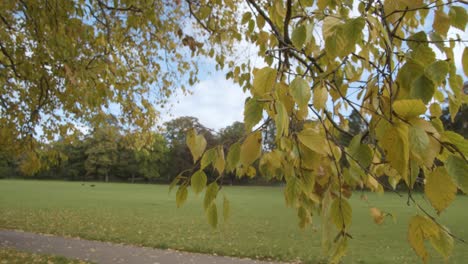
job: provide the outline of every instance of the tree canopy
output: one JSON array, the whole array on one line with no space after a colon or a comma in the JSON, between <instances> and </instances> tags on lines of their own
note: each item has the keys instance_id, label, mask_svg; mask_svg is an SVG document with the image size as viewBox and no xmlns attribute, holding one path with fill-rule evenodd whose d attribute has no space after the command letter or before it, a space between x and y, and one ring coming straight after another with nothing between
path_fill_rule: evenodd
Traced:
<instances>
[{"instance_id":1,"label":"tree canopy","mask_svg":"<svg viewBox=\"0 0 468 264\"><path fill-rule=\"evenodd\" d=\"M457 191L468 192L468 146L465 137L443 127L441 105L447 105L452 121L468 99L463 90L463 73L468 76L468 48L463 46L468 40L453 32L465 32L467 21L466 1L392 0L276 0L272 1L232 0L140 1L136 0L94 1L10 1L0 3L0 32L1 146L12 146L29 138L41 126L45 135L66 134L74 122L91 119L116 104L121 110L120 121L131 127L147 128L152 126L155 114L154 105L170 94L175 85L196 81L197 63L202 57L212 57L227 76L251 94L244 107L245 135L228 149L220 146L207 147L207 139L195 129L189 130L185 140L192 156L193 168L182 172L172 184L179 184L175 200L180 207L187 198L189 185L195 193L205 192L203 205L210 223L216 227L218 219L217 199L225 173L235 172L239 177L261 175L287 182L284 193L287 205L296 208L300 227L307 227L319 214L322 220L324 250L330 262L338 262L345 253L351 235L352 209L348 201L353 189L366 188L379 193L402 182L409 188L401 200L416 208L408 229L408 242L425 263L429 259L426 240L445 258L449 257L455 240L462 240L441 224L439 217L455 198ZM434 210L425 209L412 193L416 179L423 179L425 196ZM239 60L236 47L249 44L258 50L257 58ZM263 149L264 130L274 124L274 142L269 149ZM348 117L351 113L362 122L358 130L349 127ZM370 214L380 224L387 214L373 207ZM220 176L209 181L203 169L212 167ZM223 215L229 215L229 201L223 197Z\"/></svg>"}]
</instances>

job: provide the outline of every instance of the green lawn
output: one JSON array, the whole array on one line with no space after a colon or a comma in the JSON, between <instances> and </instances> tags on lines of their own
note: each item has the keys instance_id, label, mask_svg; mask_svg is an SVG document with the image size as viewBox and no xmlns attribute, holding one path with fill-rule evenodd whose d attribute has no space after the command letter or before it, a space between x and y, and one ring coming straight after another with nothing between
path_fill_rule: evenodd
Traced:
<instances>
[{"instance_id":1,"label":"green lawn","mask_svg":"<svg viewBox=\"0 0 468 264\"><path fill-rule=\"evenodd\" d=\"M43 254L38 254L20 251L14 249L0 248L0 264L26 264L24 263L33 264L88 264L89 262L82 261L78 260L73 260L58 256L47 255Z\"/></svg>"},{"instance_id":2,"label":"green lawn","mask_svg":"<svg viewBox=\"0 0 468 264\"><path fill-rule=\"evenodd\" d=\"M229 223L221 223L217 230L211 229L205 219L202 207L203 196L196 197L190 192L188 203L178 210L175 205L175 191L168 195L168 186L158 185L94 183L95 187L75 182L23 181L0 180L0 228L17 229L97 240L109 241L163 248L172 248L189 251L217 253L222 255L245 256L256 258L270 258L280 260L301 260L305 262L316 263L320 253L320 240L319 217L314 218L315 226L303 230L299 230L295 211L285 206L281 187L225 187L223 190L231 202L232 211ZM368 203L359 199L360 193L355 193L351 201L353 208L352 240L344 263L412 263L419 262L406 240L406 231L409 217L414 214L414 208L406 206L406 198L400 198L393 194L378 195L366 193L369 198ZM458 196L454 204L441 217L441 221L448 226L453 233L468 240L468 196ZM396 215L396 223L388 218L382 226L375 225L369 213L369 204ZM454 255L448 263L465 263L468 259L468 245L456 243ZM431 250L432 257L431 263L443 263Z\"/></svg>"}]
</instances>

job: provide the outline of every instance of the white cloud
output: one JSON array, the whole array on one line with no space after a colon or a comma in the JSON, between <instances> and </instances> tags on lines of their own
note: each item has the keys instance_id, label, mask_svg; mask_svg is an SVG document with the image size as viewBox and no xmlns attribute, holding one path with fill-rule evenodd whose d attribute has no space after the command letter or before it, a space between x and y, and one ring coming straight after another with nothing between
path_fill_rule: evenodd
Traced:
<instances>
[{"instance_id":1,"label":"white cloud","mask_svg":"<svg viewBox=\"0 0 468 264\"><path fill-rule=\"evenodd\" d=\"M218 130L232 124L234 121L243 121L243 110L244 102L247 96L240 87L224 77L223 73L218 72L213 75L209 76L204 80L195 85L191 90L193 94L185 95L180 92L176 93L170 100L171 108L161 110L161 123L165 122L178 117L185 116L192 116L198 118L201 124L209 128Z\"/></svg>"}]
</instances>

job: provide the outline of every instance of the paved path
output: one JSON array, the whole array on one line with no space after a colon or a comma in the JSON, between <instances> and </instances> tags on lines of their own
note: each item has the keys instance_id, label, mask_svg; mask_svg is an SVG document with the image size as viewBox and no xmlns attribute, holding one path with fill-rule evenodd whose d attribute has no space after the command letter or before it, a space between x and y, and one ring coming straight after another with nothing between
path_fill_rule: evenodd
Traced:
<instances>
[{"instance_id":1,"label":"paved path","mask_svg":"<svg viewBox=\"0 0 468 264\"><path fill-rule=\"evenodd\" d=\"M4 247L15 248L23 251L50 254L90 261L100 264L115 264L119 263L136 264L177 264L181 263L204 264L231 264L235 263L244 264L264 264L273 262L256 261L248 259L243 259L184 252L173 250L166 250L132 246L95 241L71 238L66 238L55 236L16 231L4 230L0 230L0 247Z\"/></svg>"}]
</instances>

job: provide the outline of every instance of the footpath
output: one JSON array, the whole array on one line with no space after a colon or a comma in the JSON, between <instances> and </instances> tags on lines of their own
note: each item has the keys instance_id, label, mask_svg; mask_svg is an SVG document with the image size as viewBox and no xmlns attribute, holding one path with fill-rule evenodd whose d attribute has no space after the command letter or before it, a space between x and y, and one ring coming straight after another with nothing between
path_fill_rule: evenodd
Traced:
<instances>
[{"instance_id":1,"label":"footpath","mask_svg":"<svg viewBox=\"0 0 468 264\"><path fill-rule=\"evenodd\" d=\"M0 230L0 247L7 248L12 248L23 251L37 253L59 255L64 257L84 260L100 264L116 264L120 263L131 264L212 264L266 264L268 263L273 264L278 262L270 262L219 256L170 250L149 248L95 241L86 240L75 238L67 238L50 235L38 234L26 232L9 230Z\"/></svg>"}]
</instances>

